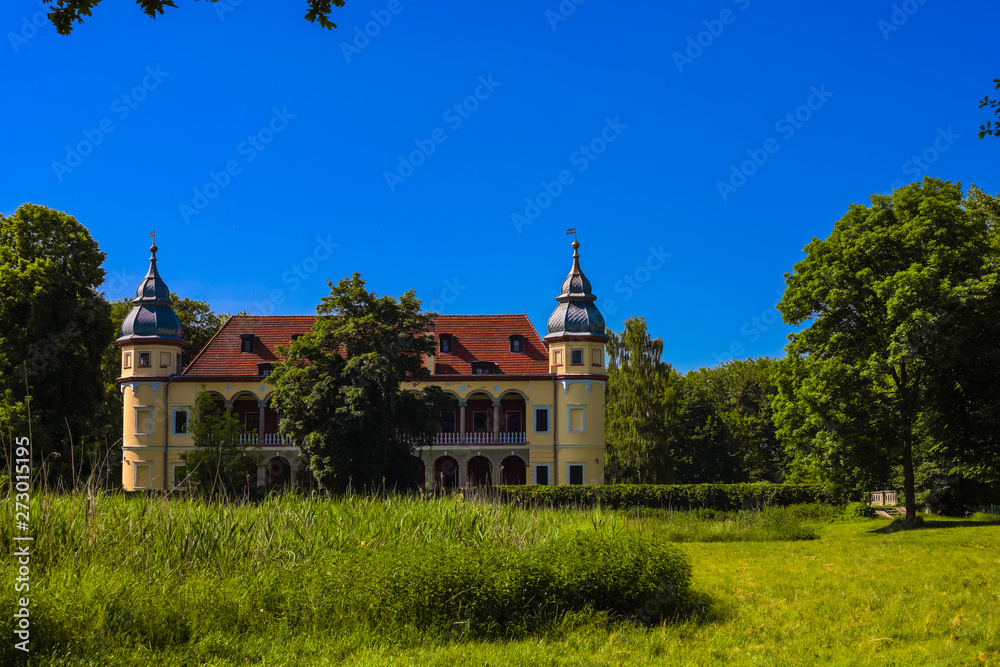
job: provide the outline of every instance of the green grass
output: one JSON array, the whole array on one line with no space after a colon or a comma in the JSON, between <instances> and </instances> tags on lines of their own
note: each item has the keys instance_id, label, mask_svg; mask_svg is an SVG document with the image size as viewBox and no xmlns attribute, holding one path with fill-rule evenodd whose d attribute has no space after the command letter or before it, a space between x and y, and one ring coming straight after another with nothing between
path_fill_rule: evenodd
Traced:
<instances>
[{"instance_id":1,"label":"green grass","mask_svg":"<svg viewBox=\"0 0 1000 667\"><path fill-rule=\"evenodd\" d=\"M381 665L522 664L526 665L685 664L1000 665L1000 525L986 521L929 519L920 530L882 533L889 520L843 521L840 510L811 505L744 513L527 509L458 499L352 498L341 500L274 498L259 506L211 506L199 501L142 498L39 496L33 502L32 663L49 665L344 664ZM14 590L11 521L0 525L5 590ZM689 564L693 595L683 586ZM8 641L0 656L14 658Z\"/></svg>"}]
</instances>

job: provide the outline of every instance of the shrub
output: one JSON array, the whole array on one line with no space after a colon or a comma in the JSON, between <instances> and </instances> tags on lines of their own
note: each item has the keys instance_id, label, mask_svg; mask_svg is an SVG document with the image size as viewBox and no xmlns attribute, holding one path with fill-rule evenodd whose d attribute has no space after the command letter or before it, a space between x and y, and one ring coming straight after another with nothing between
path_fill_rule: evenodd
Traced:
<instances>
[{"instance_id":1,"label":"shrub","mask_svg":"<svg viewBox=\"0 0 1000 667\"><path fill-rule=\"evenodd\" d=\"M845 508L843 514L845 518L852 519L864 518L865 519L871 519L876 516L875 509L863 502L851 502Z\"/></svg>"},{"instance_id":2,"label":"shrub","mask_svg":"<svg viewBox=\"0 0 1000 667\"><path fill-rule=\"evenodd\" d=\"M833 488L820 485L804 485L755 483L749 484L639 485L567 486L505 486L500 488L503 497L511 501L529 504L588 507L598 505L615 509L627 509L635 507L663 508L679 510L707 509L725 511L756 509L771 505L783 506L805 503L834 503L836 499Z\"/></svg>"}]
</instances>

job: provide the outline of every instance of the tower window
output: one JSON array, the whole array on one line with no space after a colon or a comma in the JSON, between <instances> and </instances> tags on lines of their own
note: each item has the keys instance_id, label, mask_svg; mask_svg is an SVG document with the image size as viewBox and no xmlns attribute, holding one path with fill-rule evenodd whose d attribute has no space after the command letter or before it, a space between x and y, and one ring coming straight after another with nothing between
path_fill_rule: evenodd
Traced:
<instances>
[{"instance_id":1,"label":"tower window","mask_svg":"<svg viewBox=\"0 0 1000 667\"><path fill-rule=\"evenodd\" d=\"M151 352L139 352L139 367L151 367Z\"/></svg>"},{"instance_id":2,"label":"tower window","mask_svg":"<svg viewBox=\"0 0 1000 667\"><path fill-rule=\"evenodd\" d=\"M583 365L583 349L572 349L571 352L571 365Z\"/></svg>"},{"instance_id":3,"label":"tower window","mask_svg":"<svg viewBox=\"0 0 1000 667\"><path fill-rule=\"evenodd\" d=\"M255 336L252 334L240 334L241 344L241 353L250 353L254 352Z\"/></svg>"},{"instance_id":4,"label":"tower window","mask_svg":"<svg viewBox=\"0 0 1000 667\"><path fill-rule=\"evenodd\" d=\"M584 485L584 464L569 464L568 469L568 483L571 485Z\"/></svg>"},{"instance_id":5,"label":"tower window","mask_svg":"<svg viewBox=\"0 0 1000 667\"><path fill-rule=\"evenodd\" d=\"M534 414L535 416L535 433L545 433L549 431L549 408L535 408Z\"/></svg>"},{"instance_id":6,"label":"tower window","mask_svg":"<svg viewBox=\"0 0 1000 667\"><path fill-rule=\"evenodd\" d=\"M123 352L123 368L128 369L132 367L132 352Z\"/></svg>"},{"instance_id":7,"label":"tower window","mask_svg":"<svg viewBox=\"0 0 1000 667\"><path fill-rule=\"evenodd\" d=\"M509 351L513 353L520 353L524 351L524 337L520 335L510 335L510 342Z\"/></svg>"},{"instance_id":8,"label":"tower window","mask_svg":"<svg viewBox=\"0 0 1000 667\"><path fill-rule=\"evenodd\" d=\"M563 362L562 359L562 350L558 349L553 350L553 366L561 366Z\"/></svg>"},{"instance_id":9,"label":"tower window","mask_svg":"<svg viewBox=\"0 0 1000 667\"><path fill-rule=\"evenodd\" d=\"M174 425L173 434L184 434L188 433L188 411L184 409L174 409Z\"/></svg>"},{"instance_id":10,"label":"tower window","mask_svg":"<svg viewBox=\"0 0 1000 667\"><path fill-rule=\"evenodd\" d=\"M171 364L171 353L167 352L160 352L160 368L169 368Z\"/></svg>"},{"instance_id":11,"label":"tower window","mask_svg":"<svg viewBox=\"0 0 1000 667\"><path fill-rule=\"evenodd\" d=\"M592 365L600 367L602 366L602 351L599 349L592 349Z\"/></svg>"},{"instance_id":12,"label":"tower window","mask_svg":"<svg viewBox=\"0 0 1000 667\"><path fill-rule=\"evenodd\" d=\"M439 349L441 353L453 353L453 334L440 334L439 339Z\"/></svg>"}]
</instances>

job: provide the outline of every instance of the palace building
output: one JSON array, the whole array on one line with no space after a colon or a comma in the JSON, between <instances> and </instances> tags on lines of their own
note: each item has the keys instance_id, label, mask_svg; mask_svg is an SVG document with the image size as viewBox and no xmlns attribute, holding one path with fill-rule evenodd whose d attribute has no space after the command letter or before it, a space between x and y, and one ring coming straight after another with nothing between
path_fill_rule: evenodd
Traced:
<instances>
[{"instance_id":1,"label":"palace building","mask_svg":"<svg viewBox=\"0 0 1000 667\"><path fill-rule=\"evenodd\" d=\"M591 286L580 267L578 242L573 240L573 265L561 287L543 339L525 315L439 315L432 326L438 352L425 360L431 377L403 385L410 389L437 384L451 397L452 407L440 415L440 429L431 446L415 450L427 489L499 484L604 484L604 415L606 380L604 319L596 306ZM259 444L266 458L257 475L257 486L301 482L299 447L278 435L280 413L270 407L272 389L267 379L278 357L277 346L288 346L293 337L311 332L316 316L232 316L186 368L181 369L182 327L171 307L168 289L157 269L156 246L152 245L149 271L139 287L117 343L122 351L120 386L124 395L123 486L126 490L169 490L183 483L182 453L195 447L187 428L189 411L199 391L207 391L242 423L247 444Z\"/></svg>"}]
</instances>

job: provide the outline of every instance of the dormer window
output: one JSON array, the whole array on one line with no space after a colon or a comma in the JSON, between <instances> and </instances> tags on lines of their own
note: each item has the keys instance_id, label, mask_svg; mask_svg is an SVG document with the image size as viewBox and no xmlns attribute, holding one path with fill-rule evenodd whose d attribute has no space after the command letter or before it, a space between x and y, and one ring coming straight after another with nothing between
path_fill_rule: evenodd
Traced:
<instances>
[{"instance_id":1,"label":"dormer window","mask_svg":"<svg viewBox=\"0 0 1000 667\"><path fill-rule=\"evenodd\" d=\"M512 353L523 353L525 348L525 340L524 336L515 334L509 337L509 351Z\"/></svg>"},{"instance_id":2,"label":"dormer window","mask_svg":"<svg viewBox=\"0 0 1000 667\"><path fill-rule=\"evenodd\" d=\"M303 335L304 334L298 333L291 335L291 342L293 342L295 341Z\"/></svg>"},{"instance_id":3,"label":"dormer window","mask_svg":"<svg viewBox=\"0 0 1000 667\"><path fill-rule=\"evenodd\" d=\"M255 338L254 334L240 334L241 344L241 353L250 353L254 352Z\"/></svg>"},{"instance_id":4,"label":"dormer window","mask_svg":"<svg viewBox=\"0 0 1000 667\"><path fill-rule=\"evenodd\" d=\"M258 372L258 376L263 377L267 377L271 375L273 371L273 365L270 363L257 363Z\"/></svg>"},{"instance_id":5,"label":"dormer window","mask_svg":"<svg viewBox=\"0 0 1000 667\"><path fill-rule=\"evenodd\" d=\"M452 334L443 333L439 335L439 351L442 353L453 353L453 348L454 338Z\"/></svg>"},{"instance_id":6,"label":"dormer window","mask_svg":"<svg viewBox=\"0 0 1000 667\"><path fill-rule=\"evenodd\" d=\"M494 362L488 361L474 361L471 365L473 374L495 374L496 366Z\"/></svg>"}]
</instances>

